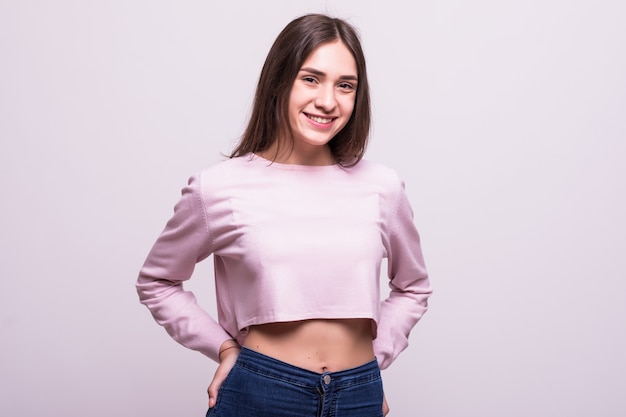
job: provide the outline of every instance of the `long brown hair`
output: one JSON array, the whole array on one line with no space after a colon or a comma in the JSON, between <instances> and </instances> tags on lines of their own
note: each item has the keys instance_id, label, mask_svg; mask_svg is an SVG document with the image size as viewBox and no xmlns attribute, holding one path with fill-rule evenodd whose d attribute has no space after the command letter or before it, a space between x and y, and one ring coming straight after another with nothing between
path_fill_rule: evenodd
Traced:
<instances>
[{"instance_id":1,"label":"long brown hair","mask_svg":"<svg viewBox=\"0 0 626 417\"><path fill-rule=\"evenodd\" d=\"M355 165L364 155L370 131L371 115L370 99L365 60L358 34L355 28L344 20L321 14L308 14L291 21L280 33L269 51L260 75L255 95L253 107L249 123L239 143L230 155L231 158L254 152L261 152L266 150L282 137L292 138L288 114L289 99L294 80L306 59L319 45L339 40L350 50L356 62L358 79L358 84L353 112L345 127L334 136L328 144L337 163L347 166Z\"/></svg>"}]
</instances>

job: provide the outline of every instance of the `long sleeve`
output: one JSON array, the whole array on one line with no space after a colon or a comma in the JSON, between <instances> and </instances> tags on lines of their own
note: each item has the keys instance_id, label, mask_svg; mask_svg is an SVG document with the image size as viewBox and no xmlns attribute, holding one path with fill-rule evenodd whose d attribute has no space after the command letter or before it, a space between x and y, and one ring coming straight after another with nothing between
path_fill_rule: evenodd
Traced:
<instances>
[{"instance_id":1,"label":"long sleeve","mask_svg":"<svg viewBox=\"0 0 626 417\"><path fill-rule=\"evenodd\" d=\"M181 198L175 207L173 215L150 251L140 272L136 283L136 287L140 300L150 311L156 322L164 327L171 337L184 346L196 350L218 362L218 349L224 341L232 337L205 311L199 306L194 295L190 292L183 289L183 282L191 278L196 263L213 253L212 241L206 217L206 212L200 190L200 182L197 177L191 177L187 187L183 188Z\"/></svg>"},{"instance_id":2,"label":"long sleeve","mask_svg":"<svg viewBox=\"0 0 626 417\"><path fill-rule=\"evenodd\" d=\"M410 332L428 308L428 299L432 292L422 253L419 235L413 221L413 213L404 189L402 181L397 189L395 208L390 214L389 224L386 230L384 242L387 251L390 294L382 303L376 338L374 342L374 350L381 369L387 368L408 345L408 340Z\"/></svg>"}]
</instances>

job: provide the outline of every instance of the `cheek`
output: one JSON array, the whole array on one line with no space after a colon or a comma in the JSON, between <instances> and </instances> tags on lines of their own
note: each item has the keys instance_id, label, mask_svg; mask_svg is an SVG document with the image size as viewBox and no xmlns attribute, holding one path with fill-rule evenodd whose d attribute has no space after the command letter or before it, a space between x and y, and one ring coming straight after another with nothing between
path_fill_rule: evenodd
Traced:
<instances>
[{"instance_id":1,"label":"cheek","mask_svg":"<svg viewBox=\"0 0 626 417\"><path fill-rule=\"evenodd\" d=\"M349 98L345 97L347 98L342 102L342 110L343 114L347 116L349 118L353 112L354 110L355 101L354 98Z\"/></svg>"},{"instance_id":2,"label":"cheek","mask_svg":"<svg viewBox=\"0 0 626 417\"><path fill-rule=\"evenodd\" d=\"M290 113L294 111L298 108L301 101L301 94L297 88L298 87L294 86L289 96L289 101L288 108Z\"/></svg>"}]
</instances>

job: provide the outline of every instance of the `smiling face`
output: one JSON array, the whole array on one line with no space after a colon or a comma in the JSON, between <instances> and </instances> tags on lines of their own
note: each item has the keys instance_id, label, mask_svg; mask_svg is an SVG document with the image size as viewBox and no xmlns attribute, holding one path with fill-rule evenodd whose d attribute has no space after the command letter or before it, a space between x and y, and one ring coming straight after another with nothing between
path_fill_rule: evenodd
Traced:
<instances>
[{"instance_id":1,"label":"smiling face","mask_svg":"<svg viewBox=\"0 0 626 417\"><path fill-rule=\"evenodd\" d=\"M340 41L336 41L319 45L307 58L302 65L295 79L289 98L289 122L293 135L294 153L305 155L328 153L327 143L346 125L350 118L354 109L358 79L356 62L349 49Z\"/></svg>"}]
</instances>

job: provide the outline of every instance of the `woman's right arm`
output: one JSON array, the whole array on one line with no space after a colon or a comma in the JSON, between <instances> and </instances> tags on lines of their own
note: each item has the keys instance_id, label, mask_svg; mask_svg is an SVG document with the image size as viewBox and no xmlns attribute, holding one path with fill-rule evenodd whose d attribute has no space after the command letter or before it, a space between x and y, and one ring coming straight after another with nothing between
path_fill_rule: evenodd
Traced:
<instances>
[{"instance_id":1,"label":"woman's right arm","mask_svg":"<svg viewBox=\"0 0 626 417\"><path fill-rule=\"evenodd\" d=\"M198 177L190 177L187 187L183 188L181 198L174 208L174 213L151 249L139 274L136 285L140 301L149 309L156 322L165 328L172 338L184 346L200 352L219 363L220 346L232 338L210 315L199 306L193 293L183 290L183 282L191 278L196 263L204 259L212 253L213 249Z\"/></svg>"},{"instance_id":2,"label":"woman's right arm","mask_svg":"<svg viewBox=\"0 0 626 417\"><path fill-rule=\"evenodd\" d=\"M241 347L236 340L227 340L221 345L219 353L219 365L217 368L213 378L207 390L209 398L208 407L211 408L216 404L219 389L235 364L240 352Z\"/></svg>"}]
</instances>

